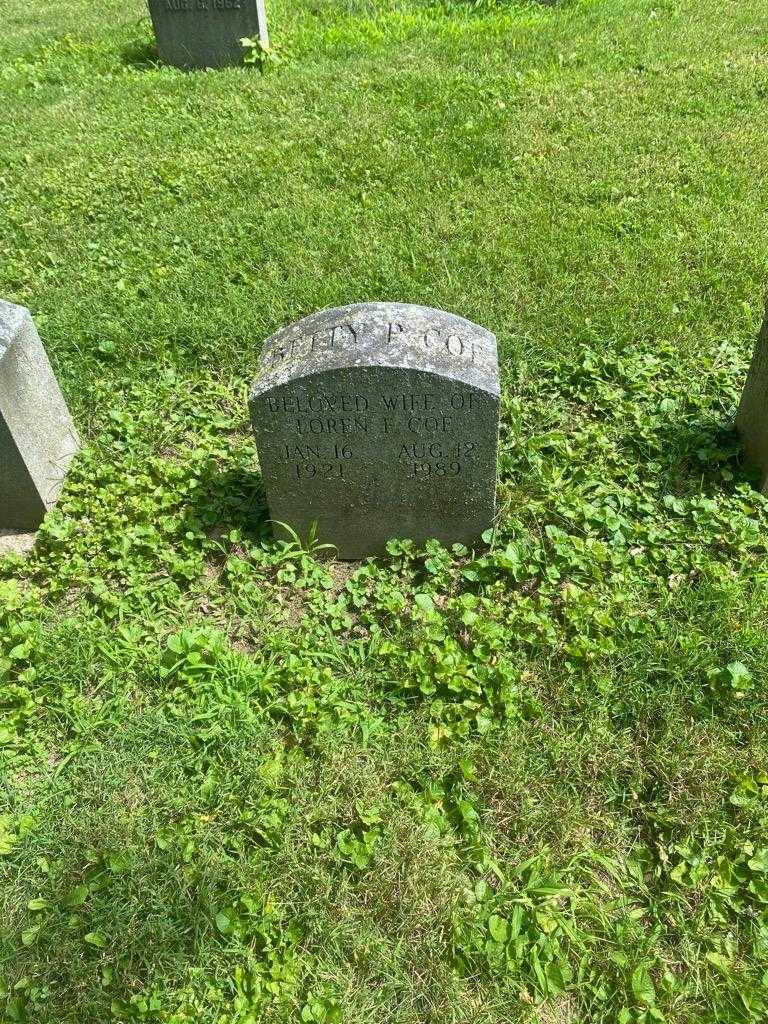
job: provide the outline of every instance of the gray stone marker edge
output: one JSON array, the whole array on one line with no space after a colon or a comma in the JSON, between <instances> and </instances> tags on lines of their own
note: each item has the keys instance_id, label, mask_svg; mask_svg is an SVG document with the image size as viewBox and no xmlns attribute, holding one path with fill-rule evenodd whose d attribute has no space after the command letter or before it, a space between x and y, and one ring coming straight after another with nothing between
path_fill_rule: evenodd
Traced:
<instances>
[{"instance_id":1,"label":"gray stone marker edge","mask_svg":"<svg viewBox=\"0 0 768 1024\"><path fill-rule=\"evenodd\" d=\"M26 383L26 376L17 369L23 361L34 373L30 386L34 394L32 398L22 391L27 408L16 402L17 392L5 397L0 392L0 411L6 431L40 503L41 515L29 515L39 524L45 514L58 500L71 460L80 448L80 440L62 392L30 310L26 307L0 299L0 383L4 371ZM44 394L41 404L41 417L31 417L34 427L29 436L24 437L24 417L36 395ZM47 413L56 429L49 434L40 423ZM6 360L16 360L15 366L6 365ZM0 526L5 526L0 508Z\"/></svg>"},{"instance_id":2,"label":"gray stone marker edge","mask_svg":"<svg viewBox=\"0 0 768 1024\"><path fill-rule=\"evenodd\" d=\"M736 428L742 440L747 464L761 470L761 489L764 494L768 494L768 305L766 305L764 318L756 340L745 383L740 399L735 419Z\"/></svg>"}]
</instances>

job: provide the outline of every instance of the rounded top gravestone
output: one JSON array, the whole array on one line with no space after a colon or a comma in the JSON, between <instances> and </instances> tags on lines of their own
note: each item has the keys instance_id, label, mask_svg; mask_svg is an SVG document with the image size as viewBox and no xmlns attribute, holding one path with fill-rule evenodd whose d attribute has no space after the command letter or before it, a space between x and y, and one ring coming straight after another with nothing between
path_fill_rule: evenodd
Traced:
<instances>
[{"instance_id":1,"label":"rounded top gravestone","mask_svg":"<svg viewBox=\"0 0 768 1024\"><path fill-rule=\"evenodd\" d=\"M325 310L309 316L277 332L266 341L250 396L251 414L272 521L290 526L304 541L316 523L318 540L335 544L340 558L355 559L382 552L391 538L411 538L420 544L433 537L447 544L476 542L493 521L499 421L499 390L496 340L494 334L459 316L417 305L372 302Z\"/></svg>"}]
</instances>

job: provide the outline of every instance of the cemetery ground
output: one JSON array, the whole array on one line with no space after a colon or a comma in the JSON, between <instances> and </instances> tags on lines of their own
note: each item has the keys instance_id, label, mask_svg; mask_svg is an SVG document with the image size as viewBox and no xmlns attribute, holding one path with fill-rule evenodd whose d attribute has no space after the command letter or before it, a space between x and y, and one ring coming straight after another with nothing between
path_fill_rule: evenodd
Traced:
<instances>
[{"instance_id":1,"label":"cemetery ground","mask_svg":"<svg viewBox=\"0 0 768 1024\"><path fill-rule=\"evenodd\" d=\"M768 506L741 460L732 421L761 314L768 269L767 4L720 0L606 0L558 5L281 0L269 8L276 51L261 67L189 74L155 65L149 24L138 0L3 0L0 48L0 296L30 306L86 445L31 555L0 561L0 1020L18 1022L422 1022L763 1021L768 1013L768 744L765 733ZM388 557L362 564L334 563L323 549L272 542L244 402L263 337L313 309L376 298L420 302L461 313L499 335L503 398L496 533L474 552L394 543Z\"/></svg>"}]
</instances>

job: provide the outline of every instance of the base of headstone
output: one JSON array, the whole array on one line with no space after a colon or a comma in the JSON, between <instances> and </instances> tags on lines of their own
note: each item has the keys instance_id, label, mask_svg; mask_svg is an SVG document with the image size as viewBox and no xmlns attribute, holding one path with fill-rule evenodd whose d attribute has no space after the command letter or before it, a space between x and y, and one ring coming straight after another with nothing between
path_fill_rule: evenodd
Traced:
<instances>
[{"instance_id":1,"label":"base of headstone","mask_svg":"<svg viewBox=\"0 0 768 1024\"><path fill-rule=\"evenodd\" d=\"M33 532L39 527L46 513L58 499L70 461L79 448L79 439L29 310L0 300L0 529L23 533Z\"/></svg>"},{"instance_id":2,"label":"base of headstone","mask_svg":"<svg viewBox=\"0 0 768 1024\"><path fill-rule=\"evenodd\" d=\"M747 462L761 471L761 491L768 496L768 307L755 347L746 383L742 395L736 417L736 427L743 441Z\"/></svg>"},{"instance_id":3,"label":"base of headstone","mask_svg":"<svg viewBox=\"0 0 768 1024\"><path fill-rule=\"evenodd\" d=\"M37 533L26 533L14 531L0 530L0 558L9 555L24 555L30 552L34 546L37 537Z\"/></svg>"}]
</instances>

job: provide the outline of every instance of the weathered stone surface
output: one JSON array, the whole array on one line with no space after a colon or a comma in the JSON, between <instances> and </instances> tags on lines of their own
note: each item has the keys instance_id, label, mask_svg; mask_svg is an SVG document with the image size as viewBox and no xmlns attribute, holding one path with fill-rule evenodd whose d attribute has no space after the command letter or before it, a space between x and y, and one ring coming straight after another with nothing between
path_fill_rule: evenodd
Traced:
<instances>
[{"instance_id":1,"label":"weathered stone surface","mask_svg":"<svg viewBox=\"0 0 768 1024\"><path fill-rule=\"evenodd\" d=\"M340 558L354 559L382 552L391 537L473 544L493 522L499 418L499 393L496 339L492 333L460 317L427 307L394 303L365 303L318 312L277 332L265 344L250 398L251 414L272 520L288 524L305 540L316 521L319 540L335 544Z\"/></svg>"},{"instance_id":2,"label":"weathered stone surface","mask_svg":"<svg viewBox=\"0 0 768 1024\"><path fill-rule=\"evenodd\" d=\"M262 26L262 38L266 38L266 22L262 0L149 0L149 7L155 31L159 56L167 63L183 68L212 68L243 63L245 52L240 41L243 37L258 37Z\"/></svg>"},{"instance_id":3,"label":"weathered stone surface","mask_svg":"<svg viewBox=\"0 0 768 1024\"><path fill-rule=\"evenodd\" d=\"M37 534L16 531L0 530L0 558L9 555L24 555L31 551L34 546Z\"/></svg>"},{"instance_id":4,"label":"weathered stone surface","mask_svg":"<svg viewBox=\"0 0 768 1024\"><path fill-rule=\"evenodd\" d=\"M768 308L756 344L752 361L736 417L736 425L744 443L747 460L762 471L762 492L768 494Z\"/></svg>"},{"instance_id":5,"label":"weathered stone surface","mask_svg":"<svg viewBox=\"0 0 768 1024\"><path fill-rule=\"evenodd\" d=\"M79 444L70 416L31 316L27 309L0 300L0 530L36 531L47 511L58 498L69 463Z\"/></svg>"}]
</instances>

